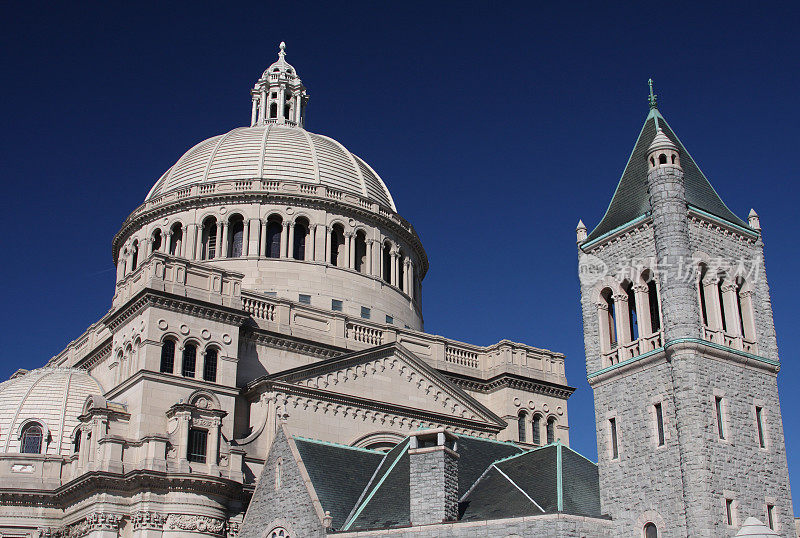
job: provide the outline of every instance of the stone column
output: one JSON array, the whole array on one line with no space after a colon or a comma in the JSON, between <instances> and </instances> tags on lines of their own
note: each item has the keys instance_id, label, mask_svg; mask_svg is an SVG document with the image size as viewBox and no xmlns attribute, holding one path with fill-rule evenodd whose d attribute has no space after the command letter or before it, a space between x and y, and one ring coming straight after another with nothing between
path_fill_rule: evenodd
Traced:
<instances>
[{"instance_id":1,"label":"stone column","mask_svg":"<svg viewBox=\"0 0 800 538\"><path fill-rule=\"evenodd\" d=\"M392 286L398 287L398 263L399 253L393 249L390 253L391 259L391 278L390 282Z\"/></svg>"},{"instance_id":2,"label":"stone column","mask_svg":"<svg viewBox=\"0 0 800 538\"><path fill-rule=\"evenodd\" d=\"M280 257L284 258L288 257L288 239L290 224L287 220L282 223L283 228L281 238Z\"/></svg>"},{"instance_id":3,"label":"stone column","mask_svg":"<svg viewBox=\"0 0 800 538\"><path fill-rule=\"evenodd\" d=\"M374 249L375 241L371 239L367 240L366 265L367 263L366 273L369 275L373 275L373 261L374 253L373 255Z\"/></svg>"},{"instance_id":4,"label":"stone column","mask_svg":"<svg viewBox=\"0 0 800 538\"><path fill-rule=\"evenodd\" d=\"M250 219L245 218L243 224L242 250L242 256L245 257L249 255L250 231Z\"/></svg>"},{"instance_id":5,"label":"stone column","mask_svg":"<svg viewBox=\"0 0 800 538\"><path fill-rule=\"evenodd\" d=\"M727 328L727 334L734 337L741 336L741 331L738 304L736 293L736 288L734 284L726 280L721 287L722 295L722 307L724 311Z\"/></svg>"},{"instance_id":6,"label":"stone column","mask_svg":"<svg viewBox=\"0 0 800 538\"><path fill-rule=\"evenodd\" d=\"M228 257L227 249L228 251L228 236L229 228L228 223L223 221L221 224L222 231L222 235L219 239L220 245L220 256L218 257L224 258Z\"/></svg>"},{"instance_id":7,"label":"stone column","mask_svg":"<svg viewBox=\"0 0 800 538\"><path fill-rule=\"evenodd\" d=\"M304 253L304 261L314 261L315 250L316 224L310 224L307 230L305 250Z\"/></svg>"},{"instance_id":8,"label":"stone column","mask_svg":"<svg viewBox=\"0 0 800 538\"><path fill-rule=\"evenodd\" d=\"M355 260L354 235L351 231L345 234L345 247L346 267L353 269L355 268Z\"/></svg>"},{"instance_id":9,"label":"stone column","mask_svg":"<svg viewBox=\"0 0 800 538\"><path fill-rule=\"evenodd\" d=\"M197 235L196 231L198 227L197 224L191 223L187 225L186 230L184 234L184 244L185 242L184 254L185 258L190 259L195 259L196 246L200 244L195 241Z\"/></svg>"},{"instance_id":10,"label":"stone column","mask_svg":"<svg viewBox=\"0 0 800 538\"><path fill-rule=\"evenodd\" d=\"M197 225L195 247L194 260L200 260L202 256L203 244L202 245L203 225Z\"/></svg>"},{"instance_id":11,"label":"stone column","mask_svg":"<svg viewBox=\"0 0 800 538\"><path fill-rule=\"evenodd\" d=\"M281 119L286 119L284 114L285 94L285 86L281 85L278 96L278 112L277 117Z\"/></svg>"},{"instance_id":12,"label":"stone column","mask_svg":"<svg viewBox=\"0 0 800 538\"><path fill-rule=\"evenodd\" d=\"M258 99L254 96L253 95L252 102L251 123L251 127L257 124L258 116Z\"/></svg>"},{"instance_id":13,"label":"stone column","mask_svg":"<svg viewBox=\"0 0 800 538\"><path fill-rule=\"evenodd\" d=\"M414 265L410 258L408 259L406 275L407 273L407 282L408 282L406 291L408 296L413 300L415 296L415 288L414 284L415 280L414 273Z\"/></svg>"},{"instance_id":14,"label":"stone column","mask_svg":"<svg viewBox=\"0 0 800 538\"><path fill-rule=\"evenodd\" d=\"M325 250L325 262L330 265L331 262L331 255L332 233L332 227L326 225L325 229L326 233Z\"/></svg>"},{"instance_id":15,"label":"stone column","mask_svg":"<svg viewBox=\"0 0 800 538\"><path fill-rule=\"evenodd\" d=\"M210 468L213 469L217 467L220 441L220 418L213 418L211 421L211 425L209 428L209 441L207 455L207 462Z\"/></svg>"},{"instance_id":16,"label":"stone column","mask_svg":"<svg viewBox=\"0 0 800 538\"><path fill-rule=\"evenodd\" d=\"M217 225L217 229L215 249L215 254L214 258L218 259L222 257L222 241L224 226L222 221L218 221Z\"/></svg>"},{"instance_id":17,"label":"stone column","mask_svg":"<svg viewBox=\"0 0 800 538\"><path fill-rule=\"evenodd\" d=\"M181 410L176 412L176 416L178 423L178 441L175 447L178 464L178 470L181 472L188 472L189 466L187 457L189 429L190 429L191 413L189 410Z\"/></svg>"},{"instance_id":18,"label":"stone column","mask_svg":"<svg viewBox=\"0 0 800 538\"><path fill-rule=\"evenodd\" d=\"M295 231L296 227L294 223L289 223L287 245L287 258L294 258Z\"/></svg>"},{"instance_id":19,"label":"stone column","mask_svg":"<svg viewBox=\"0 0 800 538\"><path fill-rule=\"evenodd\" d=\"M716 331L722 331L722 306L719 301L719 279L715 276L702 279L702 283L704 293L706 313L709 329Z\"/></svg>"},{"instance_id":20,"label":"stone column","mask_svg":"<svg viewBox=\"0 0 800 538\"><path fill-rule=\"evenodd\" d=\"M626 294L618 294L613 296L616 311L615 312L616 331L619 345L623 345L631 342L630 313L629 311L628 298Z\"/></svg>"},{"instance_id":21,"label":"stone column","mask_svg":"<svg viewBox=\"0 0 800 538\"><path fill-rule=\"evenodd\" d=\"M263 89L261 93L260 111L259 112L262 123L267 117L268 104L267 93L266 89Z\"/></svg>"},{"instance_id":22,"label":"stone column","mask_svg":"<svg viewBox=\"0 0 800 538\"><path fill-rule=\"evenodd\" d=\"M166 233L165 240L166 248L165 253L167 254L171 254L172 237L173 236L171 228L167 234Z\"/></svg>"},{"instance_id":23,"label":"stone column","mask_svg":"<svg viewBox=\"0 0 800 538\"><path fill-rule=\"evenodd\" d=\"M261 246L259 256L262 257L267 257L268 249L267 241L268 235L268 227L269 223L266 219L262 221L261 229L262 231L260 241Z\"/></svg>"},{"instance_id":24,"label":"stone column","mask_svg":"<svg viewBox=\"0 0 800 538\"><path fill-rule=\"evenodd\" d=\"M301 110L302 98L299 92L298 93L295 97L295 120L299 126L301 123Z\"/></svg>"},{"instance_id":25,"label":"stone column","mask_svg":"<svg viewBox=\"0 0 800 538\"><path fill-rule=\"evenodd\" d=\"M648 287L645 285L638 284L633 287L639 332L639 337L650 336L653 332L651 323Z\"/></svg>"}]
</instances>

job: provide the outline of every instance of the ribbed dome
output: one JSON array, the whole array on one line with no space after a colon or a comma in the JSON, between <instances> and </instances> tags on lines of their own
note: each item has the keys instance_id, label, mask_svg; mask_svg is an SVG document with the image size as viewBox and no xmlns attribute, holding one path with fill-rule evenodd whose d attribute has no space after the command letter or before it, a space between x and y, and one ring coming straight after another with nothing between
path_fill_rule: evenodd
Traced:
<instances>
[{"instance_id":1,"label":"ribbed dome","mask_svg":"<svg viewBox=\"0 0 800 538\"><path fill-rule=\"evenodd\" d=\"M72 453L72 433L79 422L77 417L81 415L86 398L91 395L102 395L103 391L96 379L82 369L45 367L0 383L0 452L20 452L19 433L24 423L33 419L45 427L45 436L50 435L50 442L43 445L43 453L67 455Z\"/></svg>"},{"instance_id":2,"label":"ribbed dome","mask_svg":"<svg viewBox=\"0 0 800 538\"><path fill-rule=\"evenodd\" d=\"M311 133L299 127L271 123L266 125L238 128L226 134L210 138L196 145L183 155L159 180L145 199L149 200L167 192L193 185L224 180L251 179L282 180L324 185L333 189L366 197L396 211L391 195L378 174L363 160L351 153L338 142L328 137Z\"/></svg>"}]
</instances>

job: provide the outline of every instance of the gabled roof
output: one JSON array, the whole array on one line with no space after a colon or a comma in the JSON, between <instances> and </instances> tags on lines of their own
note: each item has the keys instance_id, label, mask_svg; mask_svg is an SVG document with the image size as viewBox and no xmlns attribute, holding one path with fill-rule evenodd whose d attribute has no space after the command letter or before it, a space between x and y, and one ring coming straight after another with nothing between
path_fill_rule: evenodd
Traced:
<instances>
[{"instance_id":1,"label":"gabled roof","mask_svg":"<svg viewBox=\"0 0 800 538\"><path fill-rule=\"evenodd\" d=\"M649 196L647 190L647 152L659 128L678 148L681 164L685 177L686 196L688 204L734 224L747 227L747 224L738 217L726 206L668 124L657 108L652 108L646 119L606 213L597 226L588 236L585 242L590 242L650 212Z\"/></svg>"},{"instance_id":2,"label":"gabled roof","mask_svg":"<svg viewBox=\"0 0 800 538\"><path fill-rule=\"evenodd\" d=\"M599 476L597 465L569 448L557 443L494 462L461 500L462 520L468 521L515 517L559 512L583 516L600 517Z\"/></svg>"}]
</instances>

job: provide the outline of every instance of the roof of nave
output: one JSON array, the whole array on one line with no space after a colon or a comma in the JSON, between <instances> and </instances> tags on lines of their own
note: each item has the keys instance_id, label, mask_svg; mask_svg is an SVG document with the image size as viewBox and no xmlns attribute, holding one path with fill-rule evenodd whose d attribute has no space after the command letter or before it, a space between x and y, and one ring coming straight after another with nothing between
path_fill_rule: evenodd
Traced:
<instances>
[{"instance_id":1,"label":"roof of nave","mask_svg":"<svg viewBox=\"0 0 800 538\"><path fill-rule=\"evenodd\" d=\"M633 149L605 215L595 229L588 235L586 242L592 241L650 212L650 206L647 185L648 166L647 161L649 149L660 132L659 142L665 138L676 146L680 156L681 166L684 172L686 196L690 205L737 225L747 227L746 223L738 217L727 207L652 101L652 106Z\"/></svg>"},{"instance_id":2,"label":"roof of nave","mask_svg":"<svg viewBox=\"0 0 800 538\"><path fill-rule=\"evenodd\" d=\"M99 382L85 370L75 368L45 367L16 376L0 384L0 452L19 452L19 432L27 421L35 420L44 426L46 436L49 432L50 442L44 444L43 453L67 455L72 453L71 437L88 397L92 395L103 395L103 390Z\"/></svg>"}]
</instances>

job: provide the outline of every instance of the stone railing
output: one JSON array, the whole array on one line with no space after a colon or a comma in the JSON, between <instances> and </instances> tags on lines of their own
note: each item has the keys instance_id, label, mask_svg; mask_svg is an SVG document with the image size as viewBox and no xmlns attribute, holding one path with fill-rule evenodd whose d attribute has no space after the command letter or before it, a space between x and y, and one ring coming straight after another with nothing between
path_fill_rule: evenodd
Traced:
<instances>
[{"instance_id":1,"label":"stone railing","mask_svg":"<svg viewBox=\"0 0 800 538\"><path fill-rule=\"evenodd\" d=\"M663 345L662 336L662 332L659 331L650 335L639 338L631 342L623 343L618 343L615 348L603 354L603 364L607 367L618 363L644 354L659 348Z\"/></svg>"},{"instance_id":2,"label":"stone railing","mask_svg":"<svg viewBox=\"0 0 800 538\"><path fill-rule=\"evenodd\" d=\"M720 330L704 326L703 329L703 338L707 341L745 352L756 354L758 350L756 342L752 340L746 339L740 335L732 335Z\"/></svg>"},{"instance_id":3,"label":"stone railing","mask_svg":"<svg viewBox=\"0 0 800 538\"><path fill-rule=\"evenodd\" d=\"M541 378L543 373L556 382L565 382L564 358L562 354L507 341L502 341L491 346L476 346L421 332L359 318L353 318L343 313L333 312L252 291L246 290L242 292L242 308L250 314L258 326L271 331L286 333L355 351L393 342L399 343L436 368L479 377L489 377L504 372L513 372L523 375Z\"/></svg>"},{"instance_id":4,"label":"stone railing","mask_svg":"<svg viewBox=\"0 0 800 538\"><path fill-rule=\"evenodd\" d=\"M115 308L126 302L146 287L236 308L242 308L241 299L241 274L220 269L210 265L193 263L185 260L172 257L160 252L154 252L144 260L138 268L127 275L117 283L112 305Z\"/></svg>"},{"instance_id":5,"label":"stone railing","mask_svg":"<svg viewBox=\"0 0 800 538\"><path fill-rule=\"evenodd\" d=\"M133 211L125 222L130 221L141 214L169 203L199 196L206 196L214 194L265 193L284 193L288 195L293 193L350 204L390 220L409 232L415 234L413 226L390 208L385 207L368 198L340 191L324 186L294 181L254 178L250 179L227 180L193 185L168 192L148 200Z\"/></svg>"}]
</instances>

